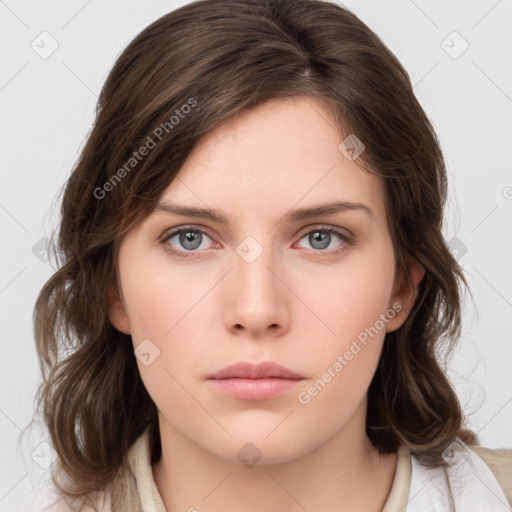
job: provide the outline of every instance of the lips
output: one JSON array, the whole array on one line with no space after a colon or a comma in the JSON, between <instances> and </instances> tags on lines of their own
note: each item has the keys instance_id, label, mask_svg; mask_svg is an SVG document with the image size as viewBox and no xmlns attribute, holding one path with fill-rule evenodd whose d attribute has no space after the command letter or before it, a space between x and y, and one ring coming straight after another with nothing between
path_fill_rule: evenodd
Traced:
<instances>
[{"instance_id":1,"label":"lips","mask_svg":"<svg viewBox=\"0 0 512 512\"><path fill-rule=\"evenodd\" d=\"M271 362L266 362L255 364L244 362L229 365L210 376L210 379L228 379L232 378L253 379L258 379L279 378L297 380L303 379L304 377L277 363Z\"/></svg>"},{"instance_id":2,"label":"lips","mask_svg":"<svg viewBox=\"0 0 512 512\"><path fill-rule=\"evenodd\" d=\"M209 381L215 390L231 397L242 400L268 400L276 397L290 390L303 380L303 376L283 366L273 362L265 362L256 364L241 362L226 367L222 369L210 376Z\"/></svg>"}]
</instances>

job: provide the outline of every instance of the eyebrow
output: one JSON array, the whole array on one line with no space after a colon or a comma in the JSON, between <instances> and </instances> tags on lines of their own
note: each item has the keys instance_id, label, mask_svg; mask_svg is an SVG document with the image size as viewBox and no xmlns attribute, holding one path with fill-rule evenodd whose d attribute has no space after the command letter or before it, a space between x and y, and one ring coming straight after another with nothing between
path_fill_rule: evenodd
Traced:
<instances>
[{"instance_id":1,"label":"eyebrow","mask_svg":"<svg viewBox=\"0 0 512 512\"><path fill-rule=\"evenodd\" d=\"M295 222L317 217L324 215L331 215L348 211L358 211L365 212L371 219L375 218L372 210L366 204L342 201L338 201L305 208L301 208L290 211L283 215L284 222ZM229 221L225 215L221 210L207 209L178 205L167 202L162 202L157 205L155 212L161 211L180 216L207 219L229 226Z\"/></svg>"}]
</instances>

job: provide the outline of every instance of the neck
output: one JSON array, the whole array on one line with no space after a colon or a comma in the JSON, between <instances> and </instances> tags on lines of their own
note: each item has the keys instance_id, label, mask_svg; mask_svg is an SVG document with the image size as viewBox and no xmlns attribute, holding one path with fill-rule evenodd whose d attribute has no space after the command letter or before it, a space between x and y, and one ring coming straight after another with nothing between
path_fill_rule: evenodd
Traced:
<instances>
[{"instance_id":1,"label":"neck","mask_svg":"<svg viewBox=\"0 0 512 512\"><path fill-rule=\"evenodd\" d=\"M364 414L362 427L360 422L349 425L322 444L300 457L274 464L256 464L250 467L222 458L204 449L160 418L160 432L162 447L162 458L152 467L156 485L168 512L183 511L236 512L276 511L302 512L306 510L341 511L348 512L364 510L369 512L382 510L392 485L396 464L396 454L383 455L378 452L364 432Z\"/></svg>"}]
</instances>

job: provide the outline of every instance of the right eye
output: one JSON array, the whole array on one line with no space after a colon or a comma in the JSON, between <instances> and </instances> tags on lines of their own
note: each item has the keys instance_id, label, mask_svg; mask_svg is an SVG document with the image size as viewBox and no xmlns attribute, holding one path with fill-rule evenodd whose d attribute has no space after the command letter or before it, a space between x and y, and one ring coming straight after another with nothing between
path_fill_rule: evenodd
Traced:
<instances>
[{"instance_id":1,"label":"right eye","mask_svg":"<svg viewBox=\"0 0 512 512\"><path fill-rule=\"evenodd\" d=\"M205 237L212 239L207 232L203 229L191 227L181 227L183 228L173 229L165 233L160 241L168 252L179 258L196 257L192 254L199 252L200 249L206 249L209 247L202 247ZM219 248L219 243L215 245Z\"/></svg>"}]
</instances>

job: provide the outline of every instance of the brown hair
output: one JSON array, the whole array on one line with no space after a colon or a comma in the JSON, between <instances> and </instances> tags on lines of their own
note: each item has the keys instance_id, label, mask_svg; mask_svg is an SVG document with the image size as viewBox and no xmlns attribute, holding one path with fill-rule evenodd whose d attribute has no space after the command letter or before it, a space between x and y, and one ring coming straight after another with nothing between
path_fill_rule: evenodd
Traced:
<instances>
[{"instance_id":1,"label":"brown hair","mask_svg":"<svg viewBox=\"0 0 512 512\"><path fill-rule=\"evenodd\" d=\"M139 34L119 56L100 94L94 126L64 190L57 246L54 251L60 267L41 289L34 311L35 335L44 378L37 396L67 484L55 482L62 492L79 498L112 487L115 505L129 447L147 426L151 429L154 462L160 455L157 411L140 378L130 337L114 329L108 318L108 287L116 283L117 252L123 235L150 213L202 136L218 127L231 116L271 99L299 96L321 98L334 114L342 137L353 133L367 146L357 161L362 169L383 178L385 183L388 223L396 258L396 271L410 278L404 256L411 255L426 269L413 310L399 330L387 334L379 365L368 392L367 434L380 452L394 452L402 442L427 464L443 464L441 454L457 435L470 442L470 433L462 428L462 412L456 396L438 360L442 351L450 353L461 329L460 284L468 285L441 232L447 187L445 164L435 131L415 96L407 72L379 38L350 11L336 4L317 0L276 1L254 0L201 0L186 5L158 19ZM143 156L141 148L152 146Z\"/></svg>"}]
</instances>

